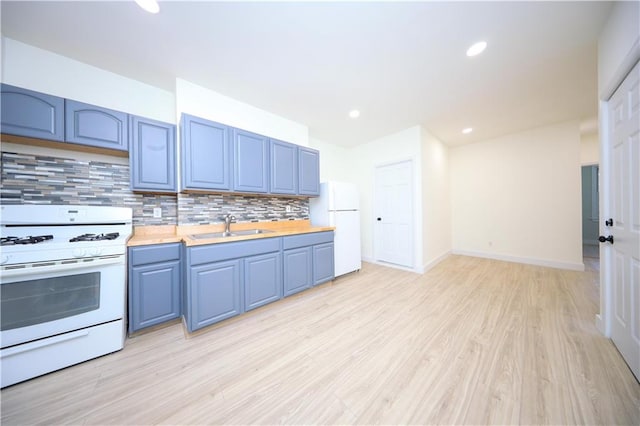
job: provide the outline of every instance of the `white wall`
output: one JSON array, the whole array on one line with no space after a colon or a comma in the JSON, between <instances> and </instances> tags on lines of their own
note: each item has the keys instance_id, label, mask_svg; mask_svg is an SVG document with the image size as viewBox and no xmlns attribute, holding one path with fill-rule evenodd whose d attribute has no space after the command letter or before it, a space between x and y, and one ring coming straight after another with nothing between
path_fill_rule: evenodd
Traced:
<instances>
[{"instance_id":1,"label":"white wall","mask_svg":"<svg viewBox=\"0 0 640 426\"><path fill-rule=\"evenodd\" d=\"M374 246L373 242L374 218L375 214L373 206L374 172L376 166L410 159L413 161L414 187L414 235L422 236L422 189L421 140L421 129L419 125L350 149L350 166L353 170L354 182L358 185L360 193L361 217L362 251L363 260L374 261ZM423 260L421 238L417 237L414 242L414 269L421 272Z\"/></svg>"},{"instance_id":2,"label":"white wall","mask_svg":"<svg viewBox=\"0 0 640 426\"><path fill-rule=\"evenodd\" d=\"M298 123L220 94L182 79L178 78L176 82L176 112L178 121L181 113L186 113L256 133L304 146L309 146L307 126Z\"/></svg>"},{"instance_id":3,"label":"white wall","mask_svg":"<svg viewBox=\"0 0 640 426\"><path fill-rule=\"evenodd\" d=\"M8 84L101 106L170 123L176 123L175 96L171 92L128 78L98 68L63 56L25 44L2 36L2 81Z\"/></svg>"},{"instance_id":4,"label":"white wall","mask_svg":"<svg viewBox=\"0 0 640 426\"><path fill-rule=\"evenodd\" d=\"M640 1L617 1L614 6L608 19L600 35L598 45L598 88L601 99L607 98L635 63L633 56L637 57L640 50Z\"/></svg>"},{"instance_id":5,"label":"white wall","mask_svg":"<svg viewBox=\"0 0 640 426\"><path fill-rule=\"evenodd\" d=\"M424 127L421 131L422 157L422 215L423 225L422 234L423 256L422 266L426 271L445 257L451 250L451 206L450 189L449 150L444 144L430 134Z\"/></svg>"},{"instance_id":6,"label":"white wall","mask_svg":"<svg viewBox=\"0 0 640 426\"><path fill-rule=\"evenodd\" d=\"M583 269L581 246L581 191L579 122L568 122L522 132L482 142L450 149L453 232L453 251L457 253L579 270Z\"/></svg>"},{"instance_id":7,"label":"white wall","mask_svg":"<svg viewBox=\"0 0 640 426\"><path fill-rule=\"evenodd\" d=\"M600 153L599 138L598 133L592 133L585 135L581 135L580 148L580 161L581 165L590 165L599 164L600 160Z\"/></svg>"},{"instance_id":8,"label":"white wall","mask_svg":"<svg viewBox=\"0 0 640 426\"><path fill-rule=\"evenodd\" d=\"M62 97L89 103L171 123L178 123L180 113L184 111L198 116L308 147L308 130L306 126L230 98L180 79L176 80L176 94L171 92L20 42L3 36L2 41L2 82Z\"/></svg>"},{"instance_id":9,"label":"white wall","mask_svg":"<svg viewBox=\"0 0 640 426\"><path fill-rule=\"evenodd\" d=\"M354 182L354 178L351 149L331 144L317 139L309 138L309 146L320 151L320 182L330 181Z\"/></svg>"}]
</instances>

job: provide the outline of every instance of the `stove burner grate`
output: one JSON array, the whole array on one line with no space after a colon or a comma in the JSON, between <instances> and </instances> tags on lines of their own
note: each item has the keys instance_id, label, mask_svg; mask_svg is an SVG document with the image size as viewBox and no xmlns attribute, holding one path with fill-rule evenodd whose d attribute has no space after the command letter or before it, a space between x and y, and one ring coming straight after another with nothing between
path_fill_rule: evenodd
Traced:
<instances>
[{"instance_id":1,"label":"stove burner grate","mask_svg":"<svg viewBox=\"0 0 640 426\"><path fill-rule=\"evenodd\" d=\"M70 239L69 241L72 242L93 241L108 240L112 240L117 239L119 235L118 231L113 233L101 234L84 234Z\"/></svg>"},{"instance_id":2,"label":"stove burner grate","mask_svg":"<svg viewBox=\"0 0 640 426\"><path fill-rule=\"evenodd\" d=\"M44 241L53 239L53 235L43 235L39 236L16 237L12 236L4 237L0 238L0 245L4 246L7 245L17 245L36 244Z\"/></svg>"}]
</instances>

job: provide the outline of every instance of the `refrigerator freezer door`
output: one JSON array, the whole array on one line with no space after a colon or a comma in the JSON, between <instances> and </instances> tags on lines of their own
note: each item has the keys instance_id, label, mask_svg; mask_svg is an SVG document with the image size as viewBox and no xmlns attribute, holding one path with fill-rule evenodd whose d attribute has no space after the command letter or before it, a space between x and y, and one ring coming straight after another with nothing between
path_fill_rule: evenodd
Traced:
<instances>
[{"instance_id":1,"label":"refrigerator freezer door","mask_svg":"<svg viewBox=\"0 0 640 426\"><path fill-rule=\"evenodd\" d=\"M358 211L338 211L329 213L330 221L330 225L335 227L334 247L335 263L335 277L361 269L361 253L360 230L360 217Z\"/></svg>"},{"instance_id":2,"label":"refrigerator freezer door","mask_svg":"<svg viewBox=\"0 0 640 426\"><path fill-rule=\"evenodd\" d=\"M359 210L359 196L357 188L354 184L341 182L328 182L325 189L329 201L328 210L334 211L347 210Z\"/></svg>"}]
</instances>

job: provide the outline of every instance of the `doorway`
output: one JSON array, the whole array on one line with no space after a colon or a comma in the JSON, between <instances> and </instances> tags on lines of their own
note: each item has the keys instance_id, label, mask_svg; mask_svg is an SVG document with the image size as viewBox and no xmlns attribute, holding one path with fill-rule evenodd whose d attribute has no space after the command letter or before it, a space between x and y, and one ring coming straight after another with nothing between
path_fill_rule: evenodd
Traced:
<instances>
[{"instance_id":1,"label":"doorway","mask_svg":"<svg viewBox=\"0 0 640 426\"><path fill-rule=\"evenodd\" d=\"M599 243L598 239L599 233L599 165L587 165L581 167L582 181L582 237L583 261L587 270L595 271L599 271Z\"/></svg>"},{"instance_id":2,"label":"doorway","mask_svg":"<svg viewBox=\"0 0 640 426\"><path fill-rule=\"evenodd\" d=\"M376 166L374 174L374 245L376 261L409 268L413 268L414 248L413 213L413 166L412 159L395 163Z\"/></svg>"}]
</instances>

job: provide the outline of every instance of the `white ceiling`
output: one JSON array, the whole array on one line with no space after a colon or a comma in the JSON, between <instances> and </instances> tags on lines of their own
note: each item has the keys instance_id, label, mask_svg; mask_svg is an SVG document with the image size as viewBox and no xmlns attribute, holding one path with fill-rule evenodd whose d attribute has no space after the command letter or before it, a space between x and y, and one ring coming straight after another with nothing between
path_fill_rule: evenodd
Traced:
<instances>
[{"instance_id":1,"label":"white ceiling","mask_svg":"<svg viewBox=\"0 0 640 426\"><path fill-rule=\"evenodd\" d=\"M132 1L109 2L1 1L2 35L173 91L176 76L308 126L312 138L346 146L362 143L420 124L445 143L455 145L482 140L538 126L573 119L588 119L597 115L597 37L611 9L611 2L252 2L161 2L161 12L154 16L143 11ZM477 40L487 40L488 48L481 56L466 58L466 49ZM355 107L361 110L360 119L350 119L347 112ZM460 134L464 126L476 129L469 135Z\"/></svg>"}]
</instances>

